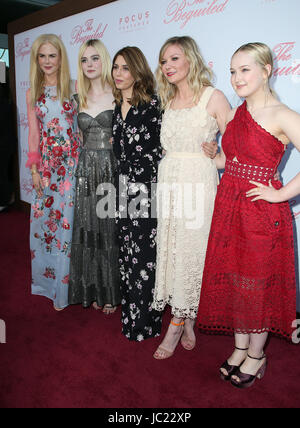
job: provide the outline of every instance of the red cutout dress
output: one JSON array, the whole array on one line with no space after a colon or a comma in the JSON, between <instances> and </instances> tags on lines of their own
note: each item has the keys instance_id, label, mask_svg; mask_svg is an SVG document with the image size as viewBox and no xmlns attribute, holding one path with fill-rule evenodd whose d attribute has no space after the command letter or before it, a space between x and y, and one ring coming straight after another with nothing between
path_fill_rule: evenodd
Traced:
<instances>
[{"instance_id":1,"label":"red cutout dress","mask_svg":"<svg viewBox=\"0 0 300 428\"><path fill-rule=\"evenodd\" d=\"M228 125L222 141L222 145L226 158L225 172L218 188L206 257L198 316L198 325L203 331L233 334L234 332L246 334L268 332L290 339L292 334L292 323L296 316L296 289L292 216L288 202L273 204L263 201L250 202L252 198L246 198L246 191L253 187L248 180L258 181L267 184L270 178L274 187L278 189L283 186L272 178L283 156L285 148L282 143L259 125L248 112L246 101L238 108L234 118Z\"/></svg>"}]
</instances>

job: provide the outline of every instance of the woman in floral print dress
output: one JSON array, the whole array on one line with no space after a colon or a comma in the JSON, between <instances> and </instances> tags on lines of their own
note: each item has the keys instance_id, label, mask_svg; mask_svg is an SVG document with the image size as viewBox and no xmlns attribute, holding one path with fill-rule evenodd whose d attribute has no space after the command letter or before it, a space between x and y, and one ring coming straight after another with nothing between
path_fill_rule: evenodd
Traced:
<instances>
[{"instance_id":1,"label":"woman in floral print dress","mask_svg":"<svg viewBox=\"0 0 300 428\"><path fill-rule=\"evenodd\" d=\"M155 197L155 186L157 179L158 162L161 158L160 132L161 116L157 97L154 94L154 77L142 52L137 47L125 47L114 56L112 73L115 84L114 94L116 101L116 105L113 117L113 147L118 163L119 176L118 203L117 207L118 213L117 221L119 232L122 309L122 316L123 334L130 340L140 341L159 335L161 330L161 314L152 308L155 279L156 253L156 228L157 224L153 201Z\"/></svg>"},{"instance_id":2,"label":"woman in floral print dress","mask_svg":"<svg viewBox=\"0 0 300 428\"><path fill-rule=\"evenodd\" d=\"M77 164L79 145L77 130L76 113L70 95L70 77L66 51L60 39L55 35L45 35L39 36L33 44L31 52L30 78L31 86L26 95L29 126L29 145L28 160L26 166L30 167L33 181L33 194L31 214L30 245L32 261L32 294L45 296L52 300L56 310L64 309L68 304L68 286L70 250L72 231L75 179L74 175Z\"/></svg>"}]
</instances>

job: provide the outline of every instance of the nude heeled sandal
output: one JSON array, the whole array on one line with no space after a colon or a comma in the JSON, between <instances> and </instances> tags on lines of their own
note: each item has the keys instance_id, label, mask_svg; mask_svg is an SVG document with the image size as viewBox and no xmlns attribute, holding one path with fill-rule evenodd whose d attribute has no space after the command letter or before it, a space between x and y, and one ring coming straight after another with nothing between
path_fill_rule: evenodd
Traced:
<instances>
[{"instance_id":1,"label":"nude heeled sandal","mask_svg":"<svg viewBox=\"0 0 300 428\"><path fill-rule=\"evenodd\" d=\"M194 340L189 339L185 339L183 334L181 338L181 344L185 350L191 351L195 348L196 344L196 336ZM194 329L194 325L193 323L193 327Z\"/></svg>"},{"instance_id":2,"label":"nude heeled sandal","mask_svg":"<svg viewBox=\"0 0 300 428\"><path fill-rule=\"evenodd\" d=\"M158 347L153 356L154 358L158 360L162 360L167 359L173 356L174 353L180 339L183 333L184 329L182 328L181 334L178 337L178 341L175 348L173 352L167 350L160 346ZM180 323L175 323L172 319L170 323L171 325L178 327L183 327L184 325L184 321L183 321Z\"/></svg>"}]
</instances>

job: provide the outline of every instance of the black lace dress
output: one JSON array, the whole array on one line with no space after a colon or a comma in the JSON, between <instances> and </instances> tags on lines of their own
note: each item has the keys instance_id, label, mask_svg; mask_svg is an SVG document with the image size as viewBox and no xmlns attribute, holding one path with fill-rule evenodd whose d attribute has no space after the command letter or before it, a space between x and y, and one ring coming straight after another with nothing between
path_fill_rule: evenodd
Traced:
<instances>
[{"instance_id":1,"label":"black lace dress","mask_svg":"<svg viewBox=\"0 0 300 428\"><path fill-rule=\"evenodd\" d=\"M150 103L141 105L137 107L132 106L127 115L125 120L123 120L120 106L116 106L113 116L113 150L118 161L119 179L119 188L117 194L117 220L119 239L122 306L122 318L123 334L130 340L141 341L145 339L158 336L161 330L161 313L156 311L152 308L155 279L156 257L156 232L157 222L155 210L155 190L158 166L162 153L160 142L161 113L159 107L157 98L153 97Z\"/></svg>"}]
</instances>

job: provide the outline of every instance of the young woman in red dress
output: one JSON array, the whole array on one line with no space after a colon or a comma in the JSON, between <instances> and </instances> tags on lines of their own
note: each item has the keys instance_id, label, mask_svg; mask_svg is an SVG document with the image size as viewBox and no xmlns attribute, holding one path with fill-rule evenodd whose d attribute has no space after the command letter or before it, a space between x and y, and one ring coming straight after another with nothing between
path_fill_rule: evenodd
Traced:
<instances>
[{"instance_id":1,"label":"young woman in red dress","mask_svg":"<svg viewBox=\"0 0 300 428\"><path fill-rule=\"evenodd\" d=\"M231 59L231 83L237 94L246 100L240 107L231 111L227 120L227 128L222 140L222 151L215 157L217 168L226 168L217 193L206 258L198 317L198 325L203 331L230 333L235 335L235 351L220 369L222 379L230 381L236 387L243 388L251 386L257 378L263 378L267 363L264 348L269 332L291 340L292 334L292 323L296 316L296 293L292 218L288 200L300 193L300 173L285 186L273 177L284 154L287 145L290 141L300 151L300 115L281 103L270 89L269 82L273 68L272 51L263 43L249 43L239 48Z\"/></svg>"}]
</instances>

